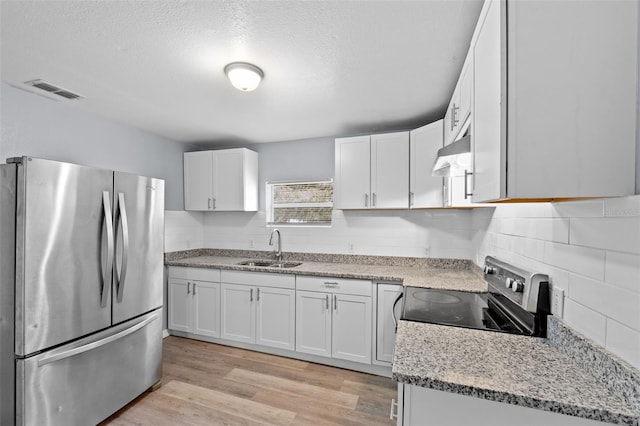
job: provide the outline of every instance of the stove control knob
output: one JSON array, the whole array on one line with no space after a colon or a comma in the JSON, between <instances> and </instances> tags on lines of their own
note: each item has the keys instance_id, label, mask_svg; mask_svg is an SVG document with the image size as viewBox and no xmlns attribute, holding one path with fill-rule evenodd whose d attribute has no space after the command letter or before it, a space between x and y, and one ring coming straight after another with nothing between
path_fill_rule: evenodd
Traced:
<instances>
[{"instance_id":1,"label":"stove control knob","mask_svg":"<svg viewBox=\"0 0 640 426\"><path fill-rule=\"evenodd\" d=\"M513 292L523 292L524 286L522 282L514 280L512 284L511 283L511 288Z\"/></svg>"},{"instance_id":2,"label":"stove control knob","mask_svg":"<svg viewBox=\"0 0 640 426\"><path fill-rule=\"evenodd\" d=\"M487 265L485 265L484 268L484 272L486 275L490 275L495 274L495 268Z\"/></svg>"},{"instance_id":3,"label":"stove control knob","mask_svg":"<svg viewBox=\"0 0 640 426\"><path fill-rule=\"evenodd\" d=\"M515 280L512 278L509 277L505 279L505 287L508 288L512 288L512 286Z\"/></svg>"}]
</instances>

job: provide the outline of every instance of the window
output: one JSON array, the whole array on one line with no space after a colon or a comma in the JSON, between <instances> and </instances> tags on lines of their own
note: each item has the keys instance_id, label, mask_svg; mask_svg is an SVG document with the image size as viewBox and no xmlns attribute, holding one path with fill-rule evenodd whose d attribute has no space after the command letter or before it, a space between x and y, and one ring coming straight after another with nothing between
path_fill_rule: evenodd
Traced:
<instances>
[{"instance_id":1,"label":"window","mask_svg":"<svg viewBox=\"0 0 640 426\"><path fill-rule=\"evenodd\" d=\"M267 225L320 226L330 226L331 222L333 206L333 181L314 181L310 182L266 182L266 197Z\"/></svg>"}]
</instances>

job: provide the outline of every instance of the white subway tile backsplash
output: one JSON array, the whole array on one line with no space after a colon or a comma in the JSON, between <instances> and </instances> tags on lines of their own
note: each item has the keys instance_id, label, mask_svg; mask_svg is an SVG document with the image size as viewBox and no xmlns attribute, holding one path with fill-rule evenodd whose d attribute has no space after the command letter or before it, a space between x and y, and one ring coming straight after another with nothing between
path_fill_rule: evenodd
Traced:
<instances>
[{"instance_id":1,"label":"white subway tile backsplash","mask_svg":"<svg viewBox=\"0 0 640 426\"><path fill-rule=\"evenodd\" d=\"M581 218L571 219L570 228L570 243L574 245L598 248L607 250L631 253L640 254L640 216L638 217L616 217L594 218Z\"/></svg>"},{"instance_id":2,"label":"white subway tile backsplash","mask_svg":"<svg viewBox=\"0 0 640 426\"><path fill-rule=\"evenodd\" d=\"M614 252L607 252L605 264L605 280L608 284L626 289L640 294L640 255Z\"/></svg>"},{"instance_id":3,"label":"white subway tile backsplash","mask_svg":"<svg viewBox=\"0 0 640 426\"><path fill-rule=\"evenodd\" d=\"M565 243L569 243L569 223L568 219L559 218L555 219L541 218L532 219L522 218L506 218L501 220L501 233L518 236L550 241Z\"/></svg>"},{"instance_id":4,"label":"white subway tile backsplash","mask_svg":"<svg viewBox=\"0 0 640 426\"><path fill-rule=\"evenodd\" d=\"M165 251L168 252L202 247L204 243L203 234L203 218L202 213L197 212L177 211L165 211Z\"/></svg>"},{"instance_id":5,"label":"white subway tile backsplash","mask_svg":"<svg viewBox=\"0 0 640 426\"><path fill-rule=\"evenodd\" d=\"M618 322L607 318L606 337L606 342L605 347L610 351L628 362L635 367L640 369L640 332L632 329Z\"/></svg>"},{"instance_id":6,"label":"white subway tile backsplash","mask_svg":"<svg viewBox=\"0 0 640 426\"><path fill-rule=\"evenodd\" d=\"M494 218L547 218L551 216L551 211L548 203L511 203L509 204L501 204L496 210L494 214Z\"/></svg>"},{"instance_id":7,"label":"white subway tile backsplash","mask_svg":"<svg viewBox=\"0 0 640 426\"><path fill-rule=\"evenodd\" d=\"M604 280L605 251L597 250L588 248L550 242L545 242L544 262L553 266L596 279Z\"/></svg>"},{"instance_id":8,"label":"white subway tile backsplash","mask_svg":"<svg viewBox=\"0 0 640 426\"><path fill-rule=\"evenodd\" d=\"M601 199L597 200L592 200L569 202L565 202L551 203L551 213L552 217L572 218L591 217L603 217L604 205L604 201Z\"/></svg>"},{"instance_id":9,"label":"white subway tile backsplash","mask_svg":"<svg viewBox=\"0 0 640 426\"><path fill-rule=\"evenodd\" d=\"M581 333L603 346L605 346L606 338L606 318L605 316L586 307L570 299L565 297L563 318L564 322Z\"/></svg>"},{"instance_id":10,"label":"white subway tile backsplash","mask_svg":"<svg viewBox=\"0 0 640 426\"><path fill-rule=\"evenodd\" d=\"M571 274L569 277L569 298L606 316L614 319L636 330L640 331L640 294L630 292L626 290L611 286L603 282L590 279L582 276Z\"/></svg>"},{"instance_id":11,"label":"white subway tile backsplash","mask_svg":"<svg viewBox=\"0 0 640 426\"><path fill-rule=\"evenodd\" d=\"M604 215L610 217L640 217L640 195L636 195L634 196L605 199L604 202Z\"/></svg>"}]
</instances>

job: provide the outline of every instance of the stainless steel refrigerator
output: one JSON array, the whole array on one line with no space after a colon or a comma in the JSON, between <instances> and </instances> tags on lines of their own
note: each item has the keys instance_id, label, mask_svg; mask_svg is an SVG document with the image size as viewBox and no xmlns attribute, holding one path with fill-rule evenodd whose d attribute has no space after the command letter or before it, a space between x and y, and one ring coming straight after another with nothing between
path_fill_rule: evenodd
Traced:
<instances>
[{"instance_id":1,"label":"stainless steel refrigerator","mask_svg":"<svg viewBox=\"0 0 640 426\"><path fill-rule=\"evenodd\" d=\"M162 337L164 198L164 181L120 172L28 157L9 159L0 169L0 421L4 425L89 425L98 423L125 405L158 381L161 373Z\"/></svg>"}]
</instances>

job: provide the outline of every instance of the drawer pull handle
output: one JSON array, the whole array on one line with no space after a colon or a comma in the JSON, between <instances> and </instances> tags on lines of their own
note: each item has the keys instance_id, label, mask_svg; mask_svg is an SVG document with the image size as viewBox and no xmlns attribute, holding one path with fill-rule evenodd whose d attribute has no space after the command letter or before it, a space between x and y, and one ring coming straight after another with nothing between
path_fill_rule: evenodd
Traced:
<instances>
[{"instance_id":1,"label":"drawer pull handle","mask_svg":"<svg viewBox=\"0 0 640 426\"><path fill-rule=\"evenodd\" d=\"M398 401L397 403L395 399L392 399L391 403L390 414L390 420L393 420L398 418L398 412L397 414L398 406ZM394 409L395 407L395 411Z\"/></svg>"},{"instance_id":2,"label":"drawer pull handle","mask_svg":"<svg viewBox=\"0 0 640 426\"><path fill-rule=\"evenodd\" d=\"M339 285L339 283L337 282L324 282L324 285L327 287L335 287Z\"/></svg>"}]
</instances>

